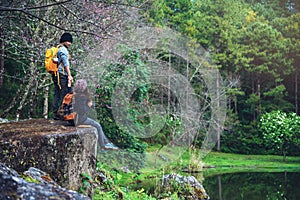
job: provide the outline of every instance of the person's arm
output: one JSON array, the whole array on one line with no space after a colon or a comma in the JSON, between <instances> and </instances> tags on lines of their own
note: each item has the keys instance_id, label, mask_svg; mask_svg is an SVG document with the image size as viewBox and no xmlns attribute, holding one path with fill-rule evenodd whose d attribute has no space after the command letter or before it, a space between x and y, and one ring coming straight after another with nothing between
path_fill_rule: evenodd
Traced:
<instances>
[{"instance_id":1,"label":"person's arm","mask_svg":"<svg viewBox=\"0 0 300 200\"><path fill-rule=\"evenodd\" d=\"M68 79L69 83L68 85L72 83L73 82L73 78L71 74L71 72L69 66L66 66L65 68L68 75Z\"/></svg>"},{"instance_id":2,"label":"person's arm","mask_svg":"<svg viewBox=\"0 0 300 200\"><path fill-rule=\"evenodd\" d=\"M73 82L73 78L71 74L70 67L69 57L68 52L66 49L63 49L61 53L61 58L64 68L65 69L68 76L68 80L70 84L71 83Z\"/></svg>"}]
</instances>

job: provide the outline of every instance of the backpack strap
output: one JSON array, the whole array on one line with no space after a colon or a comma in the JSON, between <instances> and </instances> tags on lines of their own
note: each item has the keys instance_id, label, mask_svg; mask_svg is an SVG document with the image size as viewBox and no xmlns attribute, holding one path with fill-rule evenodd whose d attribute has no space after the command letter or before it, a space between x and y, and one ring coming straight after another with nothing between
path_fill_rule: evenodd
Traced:
<instances>
[{"instance_id":1,"label":"backpack strap","mask_svg":"<svg viewBox=\"0 0 300 200\"><path fill-rule=\"evenodd\" d=\"M58 72L57 71L57 76L58 84L60 91L62 89L60 83L60 77Z\"/></svg>"}]
</instances>

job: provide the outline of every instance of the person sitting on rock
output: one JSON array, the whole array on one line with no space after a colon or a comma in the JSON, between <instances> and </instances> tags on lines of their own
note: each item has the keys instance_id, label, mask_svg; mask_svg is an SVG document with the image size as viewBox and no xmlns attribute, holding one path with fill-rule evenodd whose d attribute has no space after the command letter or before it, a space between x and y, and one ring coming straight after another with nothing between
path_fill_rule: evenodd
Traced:
<instances>
[{"instance_id":1,"label":"person sitting on rock","mask_svg":"<svg viewBox=\"0 0 300 200\"><path fill-rule=\"evenodd\" d=\"M100 145L102 153L105 149L110 149L115 150L119 148L117 147L111 143L109 141L103 132L101 125L96 121L88 117L88 112L89 108L91 108L93 104L91 99L87 85L87 81L83 79L80 79L75 82L74 87L74 97L75 101L74 106L74 110L77 114L78 120L77 125L90 125L96 128L97 129L98 137L98 145Z\"/></svg>"}]
</instances>

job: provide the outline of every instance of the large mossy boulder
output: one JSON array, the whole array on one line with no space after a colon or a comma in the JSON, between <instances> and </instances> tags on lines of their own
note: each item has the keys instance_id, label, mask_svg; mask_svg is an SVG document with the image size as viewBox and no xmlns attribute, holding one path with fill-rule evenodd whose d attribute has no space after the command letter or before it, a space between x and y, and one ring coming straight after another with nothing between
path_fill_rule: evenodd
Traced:
<instances>
[{"instance_id":1,"label":"large mossy boulder","mask_svg":"<svg viewBox=\"0 0 300 200\"><path fill-rule=\"evenodd\" d=\"M4 163L7 166L14 169L19 172L26 171L28 168L33 167L40 169L46 172L61 186L70 189L77 190L81 183L80 174L86 174L93 176L96 166L97 144L97 133L95 128L91 127L80 128L66 125L66 123L59 121L40 119L32 119L24 121L14 122L0 124L0 162Z\"/></svg>"},{"instance_id":2,"label":"large mossy boulder","mask_svg":"<svg viewBox=\"0 0 300 200\"><path fill-rule=\"evenodd\" d=\"M22 176L14 170L0 163L0 200L9 199L25 199L23 200L32 199L46 199L65 200L69 199L70 200L90 200L90 198L84 195L74 191L63 188L59 186L55 183L46 175L46 173L34 168L30 168L27 172L30 174L40 175L39 179L44 181L39 181L34 178L35 182L29 182L22 178ZM45 177L48 177L46 181Z\"/></svg>"},{"instance_id":3,"label":"large mossy boulder","mask_svg":"<svg viewBox=\"0 0 300 200\"><path fill-rule=\"evenodd\" d=\"M178 174L168 174L163 176L163 193L168 193L173 190L175 189L178 194L185 199L202 200L210 200L210 198L206 191L200 182L193 176L182 176Z\"/></svg>"}]
</instances>

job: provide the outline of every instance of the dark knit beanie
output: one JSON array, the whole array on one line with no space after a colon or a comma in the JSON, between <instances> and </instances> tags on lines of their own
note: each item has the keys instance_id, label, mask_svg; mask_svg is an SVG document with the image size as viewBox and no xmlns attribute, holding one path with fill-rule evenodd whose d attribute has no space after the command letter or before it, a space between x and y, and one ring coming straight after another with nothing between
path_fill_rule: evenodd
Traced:
<instances>
[{"instance_id":1,"label":"dark knit beanie","mask_svg":"<svg viewBox=\"0 0 300 200\"><path fill-rule=\"evenodd\" d=\"M60 41L60 43L66 42L67 41L72 43L73 41L72 35L69 33L65 33L61 36Z\"/></svg>"}]
</instances>

